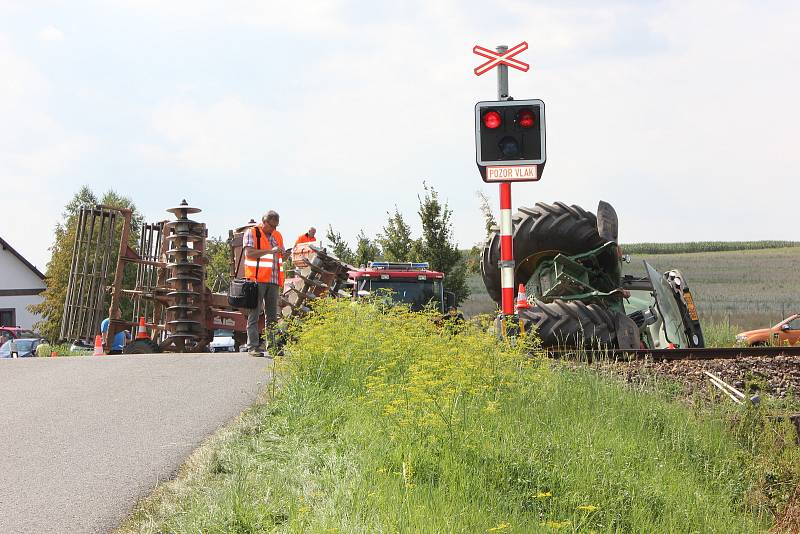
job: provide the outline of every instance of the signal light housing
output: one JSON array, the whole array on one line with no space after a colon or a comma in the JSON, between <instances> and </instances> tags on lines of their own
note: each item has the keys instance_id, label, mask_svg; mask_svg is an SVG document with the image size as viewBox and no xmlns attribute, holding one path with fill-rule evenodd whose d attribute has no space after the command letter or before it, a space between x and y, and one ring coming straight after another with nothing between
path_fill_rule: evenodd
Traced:
<instances>
[{"instance_id":1,"label":"signal light housing","mask_svg":"<svg viewBox=\"0 0 800 534\"><path fill-rule=\"evenodd\" d=\"M545 124L544 102L537 99L528 100L490 101L478 102L475 107L476 161L484 181L498 181L498 178L487 180L487 167L528 167L537 166L534 173L519 173L520 178L509 178L508 181L521 180L531 180L526 176L540 177L546 161ZM510 173L493 173L493 177L499 174L506 176Z\"/></svg>"}]
</instances>

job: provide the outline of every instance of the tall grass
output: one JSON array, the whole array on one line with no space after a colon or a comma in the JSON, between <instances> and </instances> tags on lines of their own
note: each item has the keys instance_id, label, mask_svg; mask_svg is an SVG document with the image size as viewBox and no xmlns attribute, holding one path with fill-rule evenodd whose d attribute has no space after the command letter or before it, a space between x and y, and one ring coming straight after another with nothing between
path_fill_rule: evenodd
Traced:
<instances>
[{"instance_id":1,"label":"tall grass","mask_svg":"<svg viewBox=\"0 0 800 534\"><path fill-rule=\"evenodd\" d=\"M787 499L795 474L789 466L800 463L799 451L779 433L754 431L740 423L733 434L723 413L698 411L651 392L635 390L587 371L569 371L527 354L536 345L503 343L468 325L463 331L435 324L434 317L368 304L322 300L288 349L290 356L279 366L280 385L272 402L254 407L230 433L204 453L205 460L138 510L124 532L503 532L757 532L769 527L776 503Z\"/></svg>"},{"instance_id":2,"label":"tall grass","mask_svg":"<svg viewBox=\"0 0 800 534\"><path fill-rule=\"evenodd\" d=\"M732 324L729 317L711 318L702 317L702 330L706 347L723 348L721 347L731 347L735 345L735 336L743 330L739 326Z\"/></svg>"}]
</instances>

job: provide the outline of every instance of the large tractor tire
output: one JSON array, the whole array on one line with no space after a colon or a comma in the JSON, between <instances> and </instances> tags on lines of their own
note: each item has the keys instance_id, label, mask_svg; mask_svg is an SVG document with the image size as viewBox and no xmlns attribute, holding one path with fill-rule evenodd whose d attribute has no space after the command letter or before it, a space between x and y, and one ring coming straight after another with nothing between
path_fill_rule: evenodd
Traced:
<instances>
[{"instance_id":1,"label":"large tractor tire","mask_svg":"<svg viewBox=\"0 0 800 534\"><path fill-rule=\"evenodd\" d=\"M523 207L512 216L513 230L513 250L516 263L515 276L515 285L527 283L541 260L561 253L574 254L585 252L599 247L606 242L598 233L596 216L575 205L569 206L561 202L552 204L538 203L533 207ZM481 272L487 291L492 299L500 305L501 300L500 273L499 263L500 257L500 233L495 233L486 240L481 260Z\"/></svg>"},{"instance_id":2,"label":"large tractor tire","mask_svg":"<svg viewBox=\"0 0 800 534\"><path fill-rule=\"evenodd\" d=\"M588 305L579 301L563 301L557 300L551 303L535 301L535 305L528 309L519 310L519 316L526 331L535 331L542 341L542 346L546 348L565 347L598 348L614 346L616 339L614 315L603 308L592 304Z\"/></svg>"},{"instance_id":3,"label":"large tractor tire","mask_svg":"<svg viewBox=\"0 0 800 534\"><path fill-rule=\"evenodd\" d=\"M135 340L127 344L123 349L123 354L154 354L162 352L159 345L149 339L138 339L140 340Z\"/></svg>"},{"instance_id":4,"label":"large tractor tire","mask_svg":"<svg viewBox=\"0 0 800 534\"><path fill-rule=\"evenodd\" d=\"M500 234L494 231L487 239L483 249L480 264L480 269L485 286L490 297L497 303L501 304L501 277L499 265L500 255Z\"/></svg>"}]
</instances>

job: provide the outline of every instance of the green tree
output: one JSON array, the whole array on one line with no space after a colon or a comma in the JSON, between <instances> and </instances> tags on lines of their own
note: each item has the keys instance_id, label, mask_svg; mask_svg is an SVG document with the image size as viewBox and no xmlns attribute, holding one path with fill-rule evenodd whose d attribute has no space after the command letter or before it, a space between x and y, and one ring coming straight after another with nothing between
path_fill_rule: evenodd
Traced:
<instances>
[{"instance_id":1,"label":"green tree","mask_svg":"<svg viewBox=\"0 0 800 534\"><path fill-rule=\"evenodd\" d=\"M354 260L354 266L366 266L371 261L375 261L381 254L380 248L376 241L368 238L362 228L357 237L357 245Z\"/></svg>"},{"instance_id":2,"label":"green tree","mask_svg":"<svg viewBox=\"0 0 800 534\"><path fill-rule=\"evenodd\" d=\"M395 211L392 216L387 212L389 216L387 223L383 228L383 232L378 235L377 241L382 250L384 259L388 261L402 262L415 261L412 252L414 248L414 240L411 235L411 230L409 225L405 222L403 217L395 206Z\"/></svg>"},{"instance_id":3,"label":"green tree","mask_svg":"<svg viewBox=\"0 0 800 534\"><path fill-rule=\"evenodd\" d=\"M491 236L493 232L497 230L498 225L493 212L489 198L484 192L479 190L475 193L478 196L480 205L479 209L483 217L487 237ZM482 244L478 244L465 251L463 260L464 260L466 270L468 273L475 274L480 272L480 264L482 249Z\"/></svg>"},{"instance_id":4,"label":"green tree","mask_svg":"<svg viewBox=\"0 0 800 534\"><path fill-rule=\"evenodd\" d=\"M345 240L342 237L340 233L334 231L330 224L327 232L326 237L330 244L334 255L344 262L350 264L355 263L355 256Z\"/></svg>"},{"instance_id":5,"label":"green tree","mask_svg":"<svg viewBox=\"0 0 800 534\"><path fill-rule=\"evenodd\" d=\"M230 277L232 255L229 243L221 237L214 237L206 240L206 255L208 262L206 269L206 275L205 284L212 292L227 291L230 284L231 275Z\"/></svg>"},{"instance_id":6,"label":"green tree","mask_svg":"<svg viewBox=\"0 0 800 534\"><path fill-rule=\"evenodd\" d=\"M419 198L419 208L418 212L422 225L422 236L418 245L422 258L429 262L432 269L445 273L445 289L455 293L457 304L469 297L470 292L466 282L466 267L456 243L452 239L452 211L446 203L442 204L439 199L438 193L435 189L424 184L424 196Z\"/></svg>"},{"instance_id":7,"label":"green tree","mask_svg":"<svg viewBox=\"0 0 800 534\"><path fill-rule=\"evenodd\" d=\"M463 260L465 263L466 271L472 274L480 273L480 264L482 249L476 245L467 251L463 252L464 256Z\"/></svg>"},{"instance_id":8,"label":"green tree","mask_svg":"<svg viewBox=\"0 0 800 534\"><path fill-rule=\"evenodd\" d=\"M477 193L480 203L480 210L483 216L485 224L486 234L487 236L491 235L493 229L498 227L488 196L482 191L478 191Z\"/></svg>"},{"instance_id":9,"label":"green tree","mask_svg":"<svg viewBox=\"0 0 800 534\"><path fill-rule=\"evenodd\" d=\"M50 248L51 257L46 266L46 290L41 294L43 301L27 308L42 318L33 326L47 339L53 341L59 338L78 220L79 211L82 206L99 204L132 209L132 227L128 245L132 246L136 245L142 220L141 216L136 213L134 205L130 199L121 196L111 190L105 193L99 201L96 195L87 186L83 186L65 206L61 219L54 229L54 241ZM135 276L135 266L130 265L124 273L124 278L132 283ZM118 249L114 249L110 261L109 275L113 276ZM118 243L122 225L120 220L115 227L115 247ZM105 282L110 283L110 279Z\"/></svg>"}]
</instances>

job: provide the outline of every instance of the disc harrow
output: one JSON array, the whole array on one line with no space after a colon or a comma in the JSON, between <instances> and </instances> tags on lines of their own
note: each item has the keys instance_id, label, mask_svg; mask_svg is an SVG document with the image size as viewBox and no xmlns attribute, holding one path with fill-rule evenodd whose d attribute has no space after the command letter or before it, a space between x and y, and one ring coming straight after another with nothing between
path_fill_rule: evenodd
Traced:
<instances>
[{"instance_id":1,"label":"disc harrow","mask_svg":"<svg viewBox=\"0 0 800 534\"><path fill-rule=\"evenodd\" d=\"M205 266L202 257L205 247L206 229L204 224L189 219L187 215L202 212L199 208L189 206L185 198L179 206L165 210L175 215L176 220L167 222L163 225L166 241L170 247L166 252L168 277L166 298L171 301L171 305L167 307L166 338L161 344L162 348L167 348L171 345L179 352L190 350L201 350L207 342L205 329L201 320L205 304L205 289L202 285L205 273Z\"/></svg>"}]
</instances>

